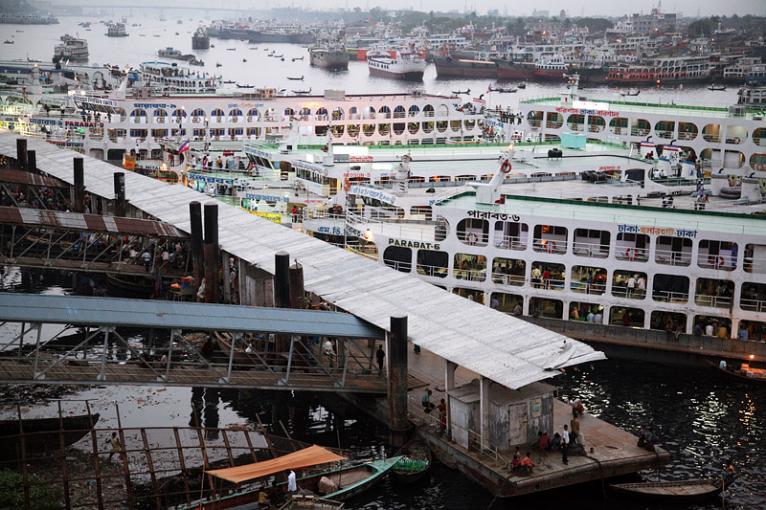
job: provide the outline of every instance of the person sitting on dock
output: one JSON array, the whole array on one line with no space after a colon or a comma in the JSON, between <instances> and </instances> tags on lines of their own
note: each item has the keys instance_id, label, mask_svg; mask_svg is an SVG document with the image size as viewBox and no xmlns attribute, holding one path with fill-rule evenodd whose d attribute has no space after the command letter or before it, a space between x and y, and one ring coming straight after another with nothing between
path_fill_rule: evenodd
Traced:
<instances>
[{"instance_id":1,"label":"person sitting on dock","mask_svg":"<svg viewBox=\"0 0 766 510\"><path fill-rule=\"evenodd\" d=\"M512 458L511 463L511 470L512 472L516 472L519 468L521 463L521 455L520 448L516 446L516 449Z\"/></svg>"},{"instance_id":2,"label":"person sitting on dock","mask_svg":"<svg viewBox=\"0 0 766 510\"><path fill-rule=\"evenodd\" d=\"M547 451L550 446L550 439L546 431L542 431L538 433L538 446L541 451Z\"/></svg>"},{"instance_id":3,"label":"person sitting on dock","mask_svg":"<svg viewBox=\"0 0 766 510\"><path fill-rule=\"evenodd\" d=\"M426 388L423 395L421 399L421 404L423 408L424 412L429 413L435 408L434 404L430 402L430 396L432 395L432 391L428 388Z\"/></svg>"},{"instance_id":4,"label":"person sitting on dock","mask_svg":"<svg viewBox=\"0 0 766 510\"><path fill-rule=\"evenodd\" d=\"M561 449L561 435L557 432L555 432L548 446L547 450L550 451L557 451Z\"/></svg>"},{"instance_id":5,"label":"person sitting on dock","mask_svg":"<svg viewBox=\"0 0 766 510\"><path fill-rule=\"evenodd\" d=\"M518 471L522 474L528 475L532 473L532 471L535 466L535 464L531 458L530 453L531 452L527 452L523 458L521 459Z\"/></svg>"}]
</instances>

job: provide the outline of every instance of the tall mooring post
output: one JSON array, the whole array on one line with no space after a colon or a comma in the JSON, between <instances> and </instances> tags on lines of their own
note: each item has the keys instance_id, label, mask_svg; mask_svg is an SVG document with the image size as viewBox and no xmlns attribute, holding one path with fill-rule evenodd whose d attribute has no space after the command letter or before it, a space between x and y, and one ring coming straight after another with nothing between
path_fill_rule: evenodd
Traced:
<instances>
[{"instance_id":1,"label":"tall mooring post","mask_svg":"<svg viewBox=\"0 0 766 510\"><path fill-rule=\"evenodd\" d=\"M26 161L27 170L31 172L35 172L37 170L36 159L36 151L32 150L28 150L30 151L27 151L27 163Z\"/></svg>"},{"instance_id":2,"label":"tall mooring post","mask_svg":"<svg viewBox=\"0 0 766 510\"><path fill-rule=\"evenodd\" d=\"M274 306L280 308L291 308L290 297L290 277L289 256L288 252L280 251L275 254L274 298ZM289 349L290 339L289 335L277 335L276 340L276 352L285 352Z\"/></svg>"},{"instance_id":3,"label":"tall mooring post","mask_svg":"<svg viewBox=\"0 0 766 510\"><path fill-rule=\"evenodd\" d=\"M17 161L17 165L19 169L26 169L27 165L27 140L24 138L18 138L16 141L17 156L16 157Z\"/></svg>"},{"instance_id":4,"label":"tall mooring post","mask_svg":"<svg viewBox=\"0 0 766 510\"><path fill-rule=\"evenodd\" d=\"M115 199L114 206L114 215L120 217L126 216L127 212L127 205L125 183L125 174L122 172L116 172L113 174Z\"/></svg>"},{"instance_id":5,"label":"tall mooring post","mask_svg":"<svg viewBox=\"0 0 766 510\"><path fill-rule=\"evenodd\" d=\"M409 428L407 401L408 385L407 342L408 319L406 315L402 317L390 317L390 332L388 336L387 356L388 362L388 386L387 390L388 400L389 428L391 432L391 441L394 446L400 446L404 441L406 432Z\"/></svg>"},{"instance_id":6,"label":"tall mooring post","mask_svg":"<svg viewBox=\"0 0 766 510\"><path fill-rule=\"evenodd\" d=\"M219 270L220 266L218 226L218 205L215 203L207 203L204 207L204 244L205 282L205 302L210 303L218 303Z\"/></svg>"},{"instance_id":7,"label":"tall mooring post","mask_svg":"<svg viewBox=\"0 0 766 510\"><path fill-rule=\"evenodd\" d=\"M191 230L191 256L192 260L193 274L196 284L201 284L204 273L203 262L203 236L202 211L200 202L196 201L189 202L189 207Z\"/></svg>"},{"instance_id":8,"label":"tall mooring post","mask_svg":"<svg viewBox=\"0 0 766 510\"><path fill-rule=\"evenodd\" d=\"M85 212L85 196L84 173L84 159L81 157L75 157L73 160L73 168L74 174L73 178L74 182L74 190L73 211L81 213Z\"/></svg>"},{"instance_id":9,"label":"tall mooring post","mask_svg":"<svg viewBox=\"0 0 766 510\"><path fill-rule=\"evenodd\" d=\"M288 290L289 294L289 304L290 308L298 309L302 309L306 308L306 304L304 287L303 268L296 260L289 268L289 286Z\"/></svg>"}]
</instances>

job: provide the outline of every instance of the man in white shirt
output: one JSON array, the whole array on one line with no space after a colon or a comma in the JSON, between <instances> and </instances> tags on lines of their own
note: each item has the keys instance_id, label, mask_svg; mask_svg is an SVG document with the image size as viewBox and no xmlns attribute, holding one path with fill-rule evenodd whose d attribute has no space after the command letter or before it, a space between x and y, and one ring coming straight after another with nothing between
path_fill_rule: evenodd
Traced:
<instances>
[{"instance_id":1,"label":"man in white shirt","mask_svg":"<svg viewBox=\"0 0 766 510\"><path fill-rule=\"evenodd\" d=\"M714 328L712 323L708 323L705 327L705 334L708 336L714 336Z\"/></svg>"},{"instance_id":2,"label":"man in white shirt","mask_svg":"<svg viewBox=\"0 0 766 510\"><path fill-rule=\"evenodd\" d=\"M562 460L563 464L568 465L568 450L570 442L570 434L568 429L568 425L565 424L563 427L562 439L561 440L562 456Z\"/></svg>"},{"instance_id":3,"label":"man in white shirt","mask_svg":"<svg viewBox=\"0 0 766 510\"><path fill-rule=\"evenodd\" d=\"M626 291L627 296L625 297L631 297L634 292L636 285L636 280L634 276L630 276L628 279L627 284L627 293Z\"/></svg>"},{"instance_id":4,"label":"man in white shirt","mask_svg":"<svg viewBox=\"0 0 766 510\"><path fill-rule=\"evenodd\" d=\"M294 471L290 469L287 480L288 484L288 491L291 495L296 493L297 491L297 486L296 475Z\"/></svg>"}]
</instances>

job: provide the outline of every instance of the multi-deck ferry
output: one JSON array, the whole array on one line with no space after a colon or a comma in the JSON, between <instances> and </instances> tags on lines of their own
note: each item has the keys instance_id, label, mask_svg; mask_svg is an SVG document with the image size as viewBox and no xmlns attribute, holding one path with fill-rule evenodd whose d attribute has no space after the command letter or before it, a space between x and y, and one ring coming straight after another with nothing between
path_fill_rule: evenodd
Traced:
<instances>
[{"instance_id":1,"label":"multi-deck ferry","mask_svg":"<svg viewBox=\"0 0 766 510\"><path fill-rule=\"evenodd\" d=\"M766 338L766 225L753 215L685 210L516 195L503 194L498 186L511 163L507 160L490 183L473 183L474 189L436 198L418 217L399 217L382 211L379 203L370 202L374 188L355 190L357 196L368 198L351 202L343 230L347 245L401 272L411 273L460 295L510 313L688 333L701 330L722 337ZM394 190L377 190L377 197L395 194ZM758 189L757 180L747 179L744 185Z\"/></svg>"},{"instance_id":2,"label":"multi-deck ferry","mask_svg":"<svg viewBox=\"0 0 766 510\"><path fill-rule=\"evenodd\" d=\"M580 96L574 88L557 97L523 100L520 105L526 133L536 139L555 141L568 133L580 133L590 140L610 141L627 144L654 143L661 151L664 146L679 147L699 159L702 166L717 172L723 168L724 172L740 176L756 172L756 176L766 178L766 124L764 111L744 102L725 108L667 103L602 99ZM740 94L740 98L750 97Z\"/></svg>"}]
</instances>

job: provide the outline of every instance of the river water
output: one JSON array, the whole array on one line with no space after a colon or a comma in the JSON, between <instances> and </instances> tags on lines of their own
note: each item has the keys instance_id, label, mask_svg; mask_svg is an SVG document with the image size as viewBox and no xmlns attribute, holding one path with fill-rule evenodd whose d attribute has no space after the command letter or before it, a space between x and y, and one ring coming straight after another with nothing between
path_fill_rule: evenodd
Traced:
<instances>
[{"instance_id":1,"label":"river water","mask_svg":"<svg viewBox=\"0 0 766 510\"><path fill-rule=\"evenodd\" d=\"M733 459L742 475L728 493L727 508L766 509L766 389L722 377L711 369L679 368L646 363L610 360L572 370L553 380L566 398L581 398L590 413L633 432L652 422L674 459L659 475L667 479L713 474L723 460ZM100 387L77 392L67 398L95 399L92 409L102 415L99 427L116 426L115 400L119 403L123 426L187 426L192 424L192 402L201 400L206 404L205 425L210 427L261 421L276 427L281 420L296 439L353 449L365 455L385 448L386 429L337 397L314 394L238 391L206 392L184 388ZM260 44L256 50L245 42L213 40L214 48L196 53L206 62L206 70L238 82L281 88L312 88L315 93L329 88L344 89L349 93L400 92L418 88L434 94L469 88L477 95L487 90L488 80L437 80L433 66L429 66L423 84L415 85L369 77L365 63L351 62L348 72L332 74L309 66L307 60L292 62L290 58L306 55L306 49L295 45ZM59 25L43 26L0 25L0 39L14 39L16 44L0 46L0 59L50 59L55 42L66 32L88 38L92 63L131 65L153 59L157 49L170 45L184 52L191 52L191 35L201 18L184 18L182 25L174 18L165 23L150 19L129 18L127 38L106 38L105 27L91 18L65 17ZM542 509L549 508L651 510L665 508L659 505L635 504L603 496L600 484L510 502L494 501L488 493L453 470L437 464L428 481L406 489L387 482L347 505L348 509ZM736 89L715 93L701 87L669 90L643 89L641 100L725 106L736 101ZM527 89L514 94L490 94L488 104L515 107L520 99L558 93L560 86L529 83ZM42 282L31 291L49 293L69 293L66 280ZM4 275L2 289L19 288L19 272L11 270ZM22 410L26 416L50 416L51 408L27 406ZM587 94L609 99L620 99L619 93L604 87ZM7 342L15 333L7 326L0 329L0 341ZM265 48L284 54L285 62L267 56ZM721 507L720 501L692 508L710 510ZM304 82L288 82L286 75L305 75ZM89 33L76 24L85 20L94 22ZM13 415L15 408L0 409L2 416ZM73 403L71 412L82 412Z\"/></svg>"}]
</instances>

